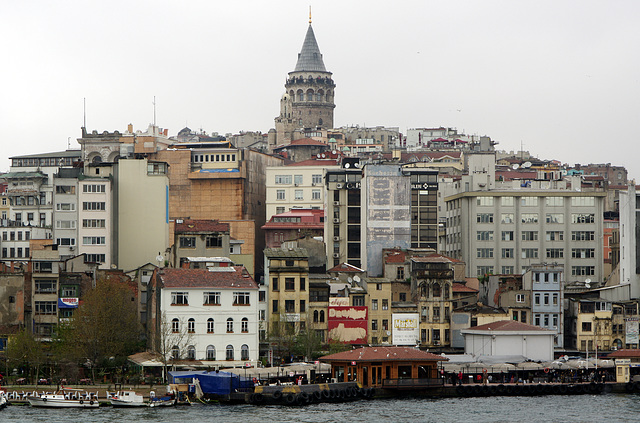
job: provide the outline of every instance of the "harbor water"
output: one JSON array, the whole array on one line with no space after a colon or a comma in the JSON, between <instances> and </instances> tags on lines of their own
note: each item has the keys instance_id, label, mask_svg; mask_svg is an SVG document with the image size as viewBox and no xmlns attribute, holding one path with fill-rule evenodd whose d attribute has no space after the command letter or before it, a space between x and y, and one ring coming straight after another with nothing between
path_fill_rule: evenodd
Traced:
<instances>
[{"instance_id":1,"label":"harbor water","mask_svg":"<svg viewBox=\"0 0 640 423\"><path fill-rule=\"evenodd\" d=\"M82 410L70 409L45 409L26 406L10 406L0 411L0 422L38 422L55 423L86 422L91 423L198 422L234 423L319 422L361 422L365 423L382 422L599 422L627 422L640 420L640 394L602 394L600 395L509 397L451 398L443 399L426 399L418 398L367 400L344 403L321 403L300 407L236 405L201 405L148 409L120 409L109 407Z\"/></svg>"}]
</instances>

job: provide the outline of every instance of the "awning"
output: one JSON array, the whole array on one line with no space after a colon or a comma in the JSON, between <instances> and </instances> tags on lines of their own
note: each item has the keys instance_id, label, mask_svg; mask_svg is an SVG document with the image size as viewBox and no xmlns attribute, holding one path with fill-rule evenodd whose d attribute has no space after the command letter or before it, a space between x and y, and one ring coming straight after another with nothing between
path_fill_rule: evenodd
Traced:
<instances>
[{"instance_id":1,"label":"awning","mask_svg":"<svg viewBox=\"0 0 640 423\"><path fill-rule=\"evenodd\" d=\"M59 298L58 301L58 308L61 309L77 308L78 306L78 298Z\"/></svg>"}]
</instances>

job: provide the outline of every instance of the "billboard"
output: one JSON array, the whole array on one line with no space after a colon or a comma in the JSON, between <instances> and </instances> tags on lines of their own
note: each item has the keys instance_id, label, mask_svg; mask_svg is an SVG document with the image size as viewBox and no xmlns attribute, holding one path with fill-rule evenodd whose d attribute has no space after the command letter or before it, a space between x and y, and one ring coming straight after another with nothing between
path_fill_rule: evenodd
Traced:
<instances>
[{"instance_id":1,"label":"billboard","mask_svg":"<svg viewBox=\"0 0 640 423\"><path fill-rule=\"evenodd\" d=\"M639 344L639 323L638 318L626 318L626 337L625 344Z\"/></svg>"},{"instance_id":2,"label":"billboard","mask_svg":"<svg viewBox=\"0 0 640 423\"><path fill-rule=\"evenodd\" d=\"M368 308L365 306L330 306L328 310L328 339L331 340L353 344L367 344L368 315Z\"/></svg>"},{"instance_id":3,"label":"billboard","mask_svg":"<svg viewBox=\"0 0 640 423\"><path fill-rule=\"evenodd\" d=\"M392 315L392 341L393 345L415 345L419 343L419 313L412 313L392 314Z\"/></svg>"}]
</instances>

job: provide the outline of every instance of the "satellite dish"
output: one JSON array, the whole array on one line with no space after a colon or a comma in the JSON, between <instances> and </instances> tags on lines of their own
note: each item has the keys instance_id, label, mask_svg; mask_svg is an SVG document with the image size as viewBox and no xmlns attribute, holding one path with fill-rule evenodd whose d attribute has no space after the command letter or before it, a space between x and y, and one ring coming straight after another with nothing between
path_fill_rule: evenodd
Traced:
<instances>
[{"instance_id":1,"label":"satellite dish","mask_svg":"<svg viewBox=\"0 0 640 423\"><path fill-rule=\"evenodd\" d=\"M355 282L360 282L360 278L357 274L356 276L353 277L355 278L353 278Z\"/></svg>"},{"instance_id":2,"label":"satellite dish","mask_svg":"<svg viewBox=\"0 0 640 423\"><path fill-rule=\"evenodd\" d=\"M156 261L160 262L159 263L163 262L164 258L162 255L159 255L156 257Z\"/></svg>"},{"instance_id":3,"label":"satellite dish","mask_svg":"<svg viewBox=\"0 0 640 423\"><path fill-rule=\"evenodd\" d=\"M325 153L322 153L321 157L324 158L326 157Z\"/></svg>"},{"instance_id":4,"label":"satellite dish","mask_svg":"<svg viewBox=\"0 0 640 423\"><path fill-rule=\"evenodd\" d=\"M317 154L317 158L320 158L322 156L319 154Z\"/></svg>"},{"instance_id":5,"label":"satellite dish","mask_svg":"<svg viewBox=\"0 0 640 423\"><path fill-rule=\"evenodd\" d=\"M524 168L529 168L533 165L532 164L530 161L528 161L526 162L522 165Z\"/></svg>"},{"instance_id":6,"label":"satellite dish","mask_svg":"<svg viewBox=\"0 0 640 423\"><path fill-rule=\"evenodd\" d=\"M386 331L386 335L388 336L392 334L391 333L390 331Z\"/></svg>"},{"instance_id":7,"label":"satellite dish","mask_svg":"<svg viewBox=\"0 0 640 423\"><path fill-rule=\"evenodd\" d=\"M334 150L332 152L333 155L337 154L337 152L338 151Z\"/></svg>"},{"instance_id":8,"label":"satellite dish","mask_svg":"<svg viewBox=\"0 0 640 423\"><path fill-rule=\"evenodd\" d=\"M347 162L344 167L347 168L351 167L350 166L349 162L348 164Z\"/></svg>"},{"instance_id":9,"label":"satellite dish","mask_svg":"<svg viewBox=\"0 0 640 423\"><path fill-rule=\"evenodd\" d=\"M349 283L352 283L353 279L350 277L347 278L347 279Z\"/></svg>"},{"instance_id":10,"label":"satellite dish","mask_svg":"<svg viewBox=\"0 0 640 423\"><path fill-rule=\"evenodd\" d=\"M585 280L585 287L589 289L590 287L591 280L592 279L588 278L586 279Z\"/></svg>"},{"instance_id":11,"label":"satellite dish","mask_svg":"<svg viewBox=\"0 0 640 423\"><path fill-rule=\"evenodd\" d=\"M515 170L519 168L519 165L517 164L513 164L512 167L513 170Z\"/></svg>"},{"instance_id":12,"label":"satellite dish","mask_svg":"<svg viewBox=\"0 0 640 423\"><path fill-rule=\"evenodd\" d=\"M355 163L354 166L354 167L359 168L360 166L360 164L359 163Z\"/></svg>"}]
</instances>

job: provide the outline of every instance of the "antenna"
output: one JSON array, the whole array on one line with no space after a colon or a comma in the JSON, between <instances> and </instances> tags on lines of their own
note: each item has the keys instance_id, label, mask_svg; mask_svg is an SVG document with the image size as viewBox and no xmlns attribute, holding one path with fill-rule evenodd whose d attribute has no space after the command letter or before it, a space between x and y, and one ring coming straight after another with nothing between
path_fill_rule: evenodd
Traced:
<instances>
[{"instance_id":1,"label":"antenna","mask_svg":"<svg viewBox=\"0 0 640 423\"><path fill-rule=\"evenodd\" d=\"M156 126L156 98L154 95L153 100L153 125Z\"/></svg>"},{"instance_id":2,"label":"antenna","mask_svg":"<svg viewBox=\"0 0 640 423\"><path fill-rule=\"evenodd\" d=\"M309 5L309 24L313 23L312 22L311 7L311 5Z\"/></svg>"},{"instance_id":3,"label":"antenna","mask_svg":"<svg viewBox=\"0 0 640 423\"><path fill-rule=\"evenodd\" d=\"M86 98L87 97L83 98L83 125L86 130Z\"/></svg>"}]
</instances>

